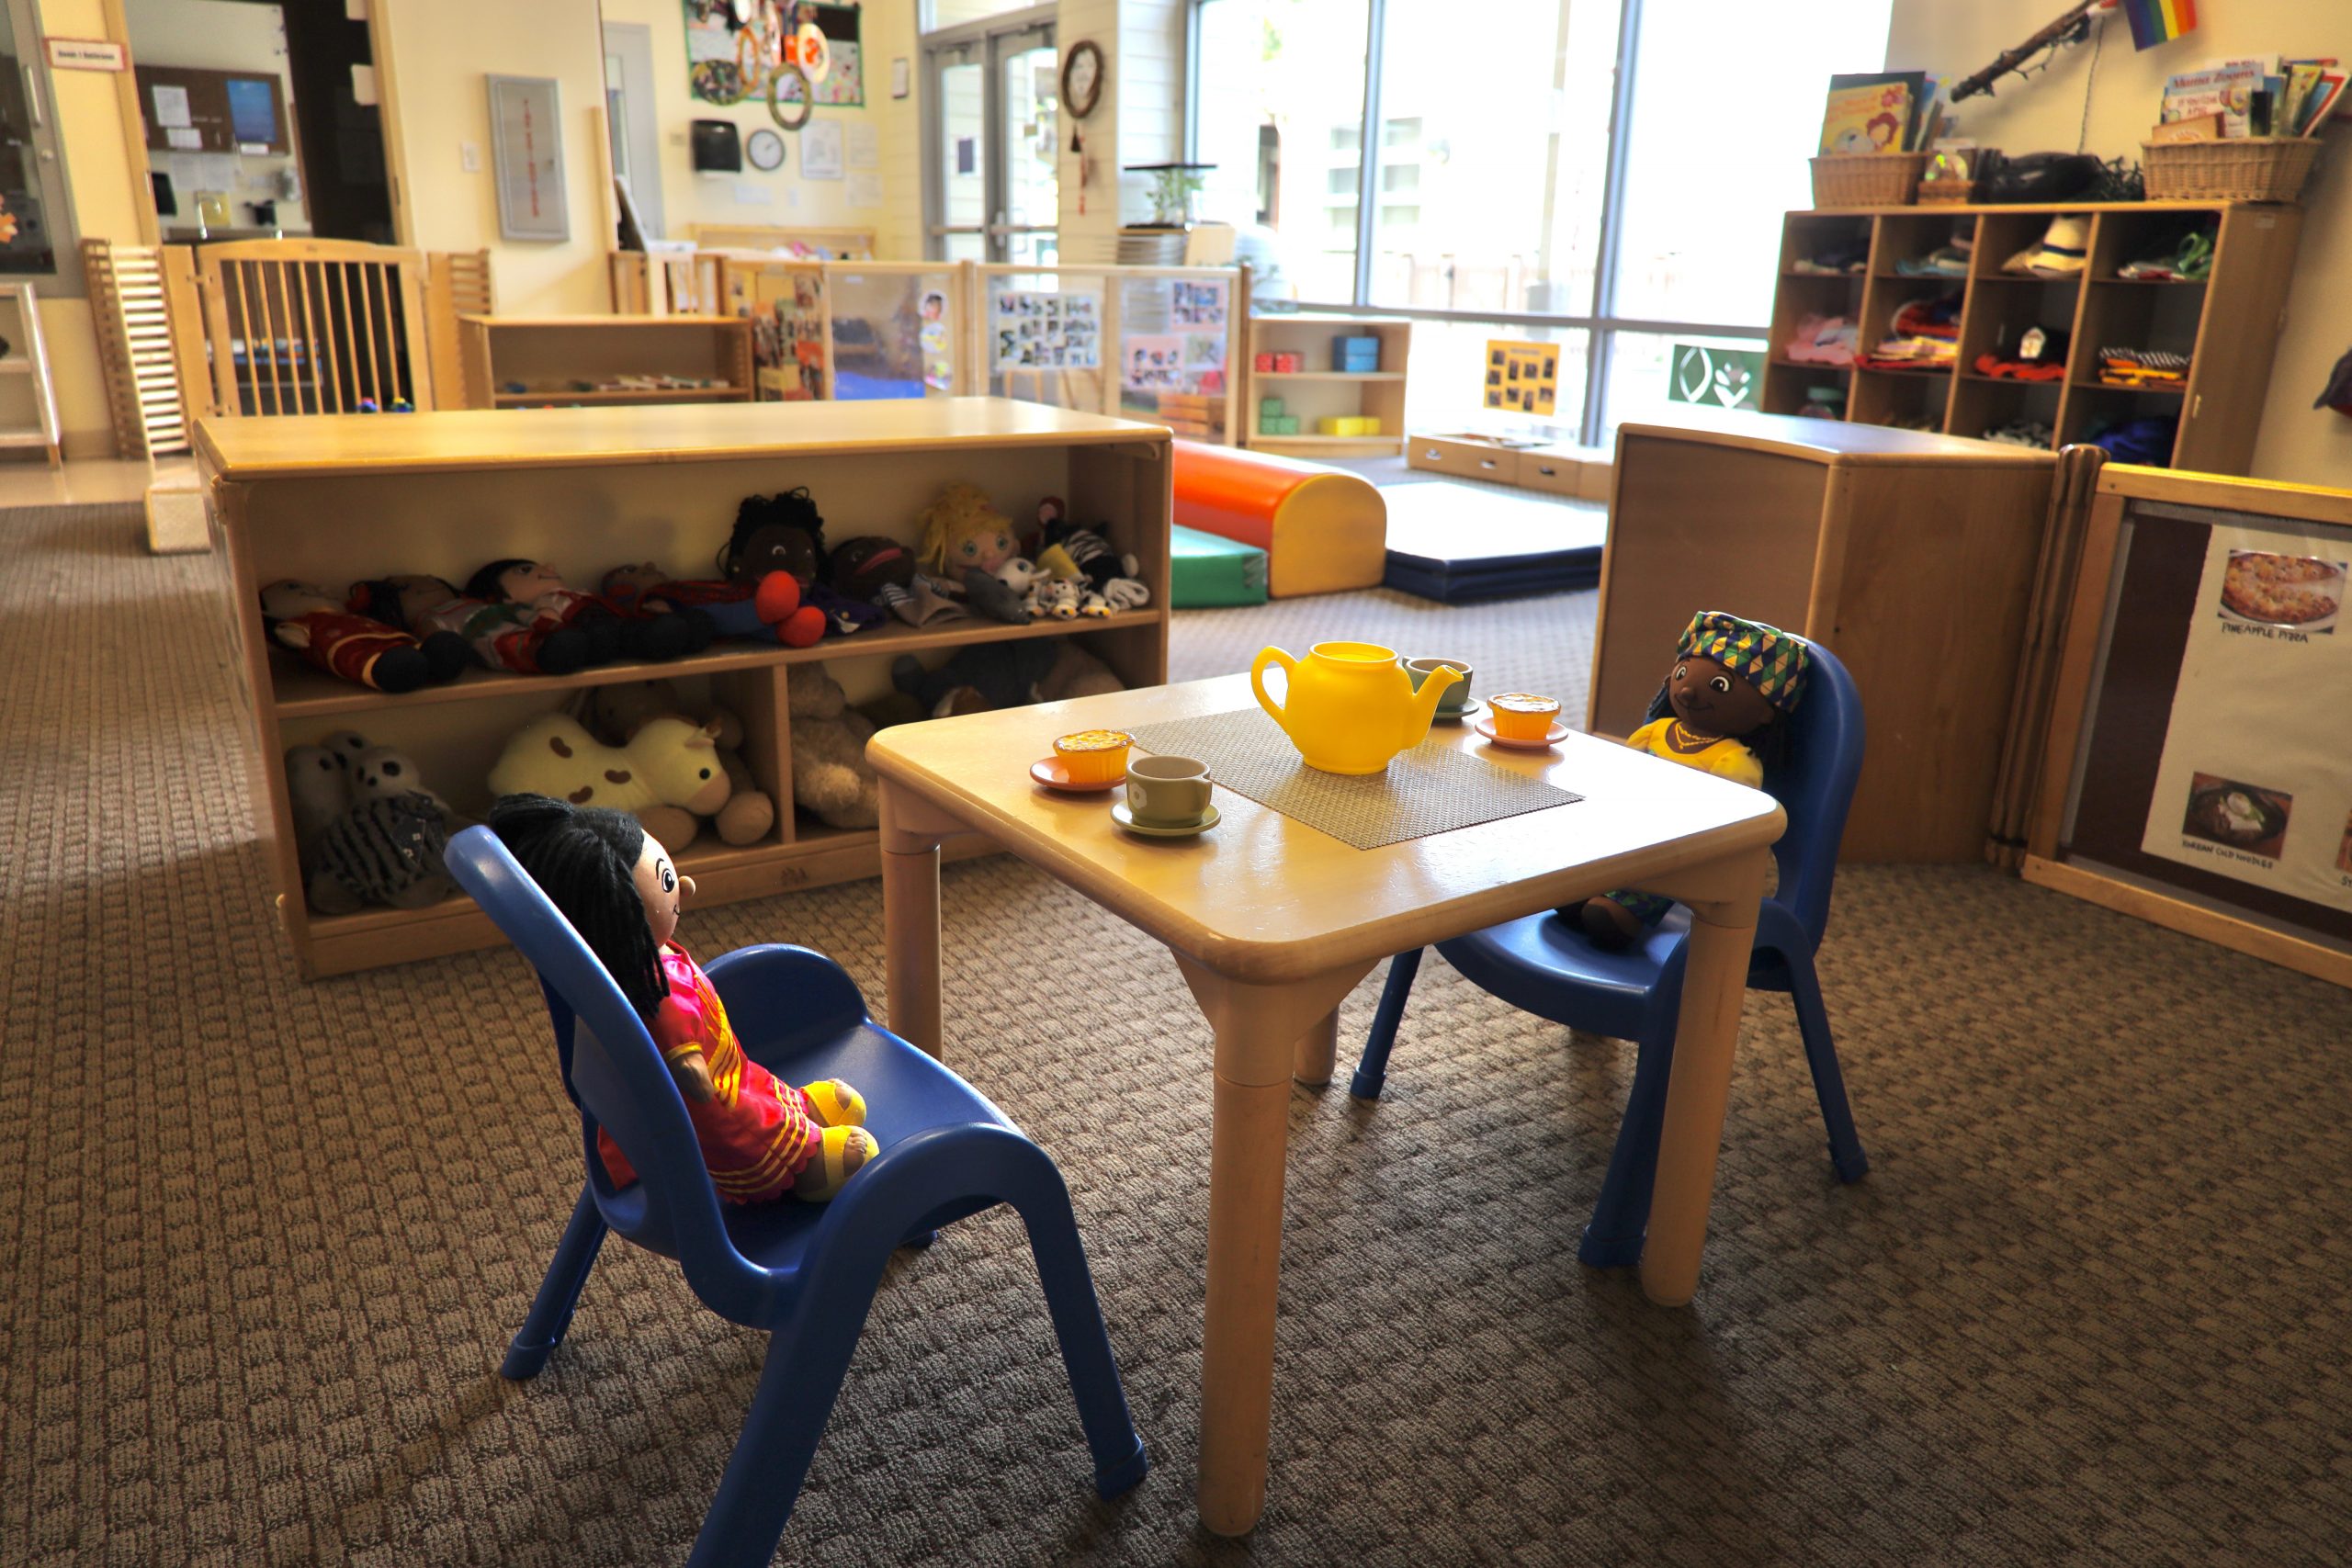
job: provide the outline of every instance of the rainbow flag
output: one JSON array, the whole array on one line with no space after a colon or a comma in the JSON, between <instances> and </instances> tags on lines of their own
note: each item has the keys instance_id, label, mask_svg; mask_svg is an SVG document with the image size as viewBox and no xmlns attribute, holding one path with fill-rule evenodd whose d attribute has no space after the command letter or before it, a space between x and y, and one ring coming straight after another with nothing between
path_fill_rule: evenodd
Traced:
<instances>
[{"instance_id":1,"label":"rainbow flag","mask_svg":"<svg viewBox=\"0 0 2352 1568\"><path fill-rule=\"evenodd\" d=\"M2196 27L2195 0L2119 0L2131 26L2135 50L2143 51L2183 36Z\"/></svg>"}]
</instances>

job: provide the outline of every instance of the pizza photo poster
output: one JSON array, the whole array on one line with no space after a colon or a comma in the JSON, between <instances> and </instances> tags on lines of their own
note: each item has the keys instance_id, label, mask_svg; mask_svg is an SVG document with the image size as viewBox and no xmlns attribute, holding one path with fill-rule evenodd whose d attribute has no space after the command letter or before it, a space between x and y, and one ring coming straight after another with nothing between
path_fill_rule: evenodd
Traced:
<instances>
[{"instance_id":1,"label":"pizza photo poster","mask_svg":"<svg viewBox=\"0 0 2352 1568\"><path fill-rule=\"evenodd\" d=\"M2279 523L2211 527L2141 847L2145 853L2335 909L2352 912L2352 768L2343 716L2352 712L2352 629L2342 626L2352 548L2342 531Z\"/></svg>"}]
</instances>

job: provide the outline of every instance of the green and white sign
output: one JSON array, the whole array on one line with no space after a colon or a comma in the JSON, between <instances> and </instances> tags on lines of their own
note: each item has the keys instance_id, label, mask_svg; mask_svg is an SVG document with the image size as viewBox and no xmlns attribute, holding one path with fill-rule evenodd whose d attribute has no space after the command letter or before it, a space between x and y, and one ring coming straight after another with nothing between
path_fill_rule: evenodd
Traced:
<instances>
[{"instance_id":1,"label":"green and white sign","mask_svg":"<svg viewBox=\"0 0 2352 1568\"><path fill-rule=\"evenodd\" d=\"M1673 349L1668 400L1733 409L1758 408L1766 355L1762 349L1730 349L1678 343Z\"/></svg>"}]
</instances>

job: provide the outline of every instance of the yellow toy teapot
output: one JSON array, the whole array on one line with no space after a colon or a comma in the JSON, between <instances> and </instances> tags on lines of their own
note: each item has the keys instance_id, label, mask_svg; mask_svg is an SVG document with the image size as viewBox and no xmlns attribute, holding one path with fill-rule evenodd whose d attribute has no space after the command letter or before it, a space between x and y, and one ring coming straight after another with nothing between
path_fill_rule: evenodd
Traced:
<instances>
[{"instance_id":1,"label":"yellow toy teapot","mask_svg":"<svg viewBox=\"0 0 2352 1568\"><path fill-rule=\"evenodd\" d=\"M1267 647L1255 658L1250 671L1252 689L1261 705L1283 728L1310 767L1338 774L1380 773L1396 754L1425 739L1441 696L1463 677L1451 666L1442 666L1426 679L1417 694L1395 650L1368 643L1337 641L1315 644L1303 662L1278 648ZM1284 705L1277 706L1268 694L1263 678L1269 664L1282 665L1287 676Z\"/></svg>"}]
</instances>

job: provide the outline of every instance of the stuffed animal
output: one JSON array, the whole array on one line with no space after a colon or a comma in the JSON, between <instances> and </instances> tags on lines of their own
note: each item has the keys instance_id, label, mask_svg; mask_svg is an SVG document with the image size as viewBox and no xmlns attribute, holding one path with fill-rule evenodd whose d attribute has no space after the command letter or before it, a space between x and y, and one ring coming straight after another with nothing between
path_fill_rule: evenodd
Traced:
<instances>
[{"instance_id":1,"label":"stuffed animal","mask_svg":"<svg viewBox=\"0 0 2352 1568\"><path fill-rule=\"evenodd\" d=\"M754 581L771 571L788 571L799 584L803 602L820 612L827 635L848 635L888 619L886 613L868 603L839 592L829 584L823 520L806 487L770 497L750 496L740 504L736 523L718 558L721 571L732 581Z\"/></svg>"},{"instance_id":2,"label":"stuffed animal","mask_svg":"<svg viewBox=\"0 0 2352 1568\"><path fill-rule=\"evenodd\" d=\"M917 558L922 568L953 590L958 583L978 613L1010 624L1025 624L1032 618L1022 604L1022 596L995 577L997 569L1018 554L1010 520L996 512L986 494L969 483L952 482L922 515L922 533Z\"/></svg>"},{"instance_id":3,"label":"stuffed animal","mask_svg":"<svg viewBox=\"0 0 2352 1568\"><path fill-rule=\"evenodd\" d=\"M791 727L791 768L794 802L829 825L842 828L872 828L878 824L878 778L864 753L874 727L866 717L848 705L842 688L818 664L797 664L787 670L787 695Z\"/></svg>"},{"instance_id":4,"label":"stuffed animal","mask_svg":"<svg viewBox=\"0 0 2352 1568\"><path fill-rule=\"evenodd\" d=\"M732 784L717 752L717 728L671 715L645 722L625 747L610 748L599 741L578 720L559 712L533 721L511 737L489 774L490 788L497 795L535 794L553 795L580 806L592 804L631 812L669 806L700 817L717 816L731 795Z\"/></svg>"},{"instance_id":5,"label":"stuffed animal","mask_svg":"<svg viewBox=\"0 0 2352 1568\"><path fill-rule=\"evenodd\" d=\"M454 889L441 859L458 819L441 798L424 787L413 761L390 748L364 748L352 757L347 742L360 739L346 732L325 746L297 746L284 758L304 884L310 908L322 915L348 914L372 904L415 909L438 902Z\"/></svg>"},{"instance_id":6,"label":"stuffed animal","mask_svg":"<svg viewBox=\"0 0 2352 1568\"><path fill-rule=\"evenodd\" d=\"M652 614L626 619L599 597L570 589L554 567L529 559L507 558L486 563L467 583L467 592L478 599L523 604L541 627L579 629L586 633L599 665L621 657L633 661L662 661L680 657L693 639L693 630L671 614Z\"/></svg>"},{"instance_id":7,"label":"stuffed animal","mask_svg":"<svg viewBox=\"0 0 2352 1568\"><path fill-rule=\"evenodd\" d=\"M263 587L258 597L265 626L272 640L300 654L308 663L340 678L389 693L402 693L455 679L470 659L462 639L436 637L428 647L409 632L348 610L343 601L317 585L288 579L276 581Z\"/></svg>"},{"instance_id":8,"label":"stuffed animal","mask_svg":"<svg viewBox=\"0 0 2352 1568\"><path fill-rule=\"evenodd\" d=\"M587 666L594 654L588 634L574 627L540 628L529 609L514 603L493 603L465 595L445 580L432 575L408 574L352 583L346 604L356 611L404 628L422 637L454 636L466 645L469 657L491 668L521 673L570 674Z\"/></svg>"},{"instance_id":9,"label":"stuffed animal","mask_svg":"<svg viewBox=\"0 0 2352 1568\"><path fill-rule=\"evenodd\" d=\"M1784 755L1787 718L1803 696L1809 660L1806 643L1775 627L1712 610L1695 614L1679 639L1676 663L1653 699L1645 722L1625 742L1634 749L1759 789ZM1664 896L1618 889L1559 910L1577 919L1596 944L1609 950L1623 949L1662 920L1674 903Z\"/></svg>"},{"instance_id":10,"label":"stuffed animal","mask_svg":"<svg viewBox=\"0 0 2352 1568\"><path fill-rule=\"evenodd\" d=\"M810 647L824 636L827 623L822 612L804 604L800 583L787 571L771 571L747 581L673 579L652 561L614 568L605 575L601 585L606 598L621 614L634 615L642 611L674 612L694 630L687 651L716 638L775 642L789 647Z\"/></svg>"},{"instance_id":11,"label":"stuffed animal","mask_svg":"<svg viewBox=\"0 0 2352 1568\"><path fill-rule=\"evenodd\" d=\"M1138 558L1115 551L1101 533L1067 522L1062 499L1049 496L1039 506L1041 531L1035 553L1042 563L1058 551L1058 559L1066 559L1102 599L1108 608L1092 614L1140 608L1149 604L1149 589L1141 580Z\"/></svg>"},{"instance_id":12,"label":"stuffed animal","mask_svg":"<svg viewBox=\"0 0 2352 1568\"><path fill-rule=\"evenodd\" d=\"M775 807L772 797L759 786L739 751L743 733L742 722L728 710L713 706L693 712L670 681L656 680L596 687L585 693L576 713L595 738L608 746L624 747L653 718L680 716L705 728L714 727L717 753L731 785L729 796L708 824L723 843L739 846L761 841L775 825ZM692 841L703 825L681 807L660 806L642 808L636 814L655 837L682 848Z\"/></svg>"},{"instance_id":13,"label":"stuffed animal","mask_svg":"<svg viewBox=\"0 0 2352 1568\"><path fill-rule=\"evenodd\" d=\"M715 987L674 937L681 904L695 892L693 878L679 874L664 844L618 810L578 807L561 799L519 794L497 801L489 825L605 968L668 1065L718 1195L732 1204L762 1203L791 1193L809 1201L826 1201L880 1150L865 1126L865 1104L855 1089L835 1078L795 1088L784 1083L743 1052ZM637 1181L635 1168L608 1132L599 1129L598 1153L612 1184L623 1189Z\"/></svg>"},{"instance_id":14,"label":"stuffed animal","mask_svg":"<svg viewBox=\"0 0 2352 1568\"><path fill-rule=\"evenodd\" d=\"M901 655L892 665L892 682L899 691L914 698L927 718L980 712L1122 690L1125 684L1097 658L1068 638L1053 637L975 645L960 649L936 671L926 671L913 655Z\"/></svg>"}]
</instances>

